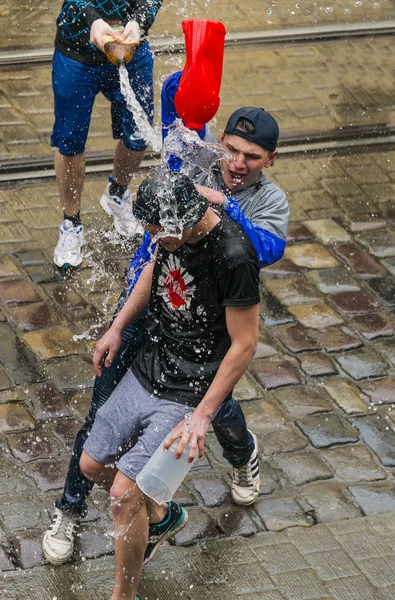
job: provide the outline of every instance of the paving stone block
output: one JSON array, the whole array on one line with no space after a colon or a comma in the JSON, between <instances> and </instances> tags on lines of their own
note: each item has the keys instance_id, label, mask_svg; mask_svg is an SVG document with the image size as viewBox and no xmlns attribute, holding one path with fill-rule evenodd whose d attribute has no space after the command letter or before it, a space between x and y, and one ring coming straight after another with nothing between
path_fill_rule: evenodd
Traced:
<instances>
[{"instance_id":1,"label":"paving stone block","mask_svg":"<svg viewBox=\"0 0 395 600\"><path fill-rule=\"evenodd\" d=\"M10 256L6 255L0 255L0 278L8 278L21 276L21 272L13 261Z\"/></svg>"},{"instance_id":2,"label":"paving stone block","mask_svg":"<svg viewBox=\"0 0 395 600\"><path fill-rule=\"evenodd\" d=\"M316 377L321 376L332 375L337 373L337 369L331 359L324 354L319 352L314 353L301 355L298 359L301 363L301 367L305 374L311 377Z\"/></svg>"},{"instance_id":3,"label":"paving stone block","mask_svg":"<svg viewBox=\"0 0 395 600\"><path fill-rule=\"evenodd\" d=\"M287 238L287 243L309 241L314 239L314 235L303 223L291 221L289 224Z\"/></svg>"},{"instance_id":4,"label":"paving stone block","mask_svg":"<svg viewBox=\"0 0 395 600\"><path fill-rule=\"evenodd\" d=\"M353 278L351 274L342 267L338 267L331 269L313 270L305 274L313 284L324 294L332 294L356 291L361 290L357 280Z\"/></svg>"},{"instance_id":5,"label":"paving stone block","mask_svg":"<svg viewBox=\"0 0 395 600\"><path fill-rule=\"evenodd\" d=\"M319 303L317 304L309 304L297 306L293 306L289 308L290 311L302 325L315 329L321 329L342 323L343 319L332 309L324 303Z\"/></svg>"},{"instance_id":6,"label":"paving stone block","mask_svg":"<svg viewBox=\"0 0 395 600\"><path fill-rule=\"evenodd\" d=\"M349 234L332 219L317 219L303 222L322 244L326 245L349 241L351 238Z\"/></svg>"},{"instance_id":7,"label":"paving stone block","mask_svg":"<svg viewBox=\"0 0 395 600\"><path fill-rule=\"evenodd\" d=\"M386 404L394 404L395 400L395 376L390 376L383 379L378 380L369 382L364 382L359 385L363 391L369 398L371 403L375 405Z\"/></svg>"},{"instance_id":8,"label":"paving stone block","mask_svg":"<svg viewBox=\"0 0 395 600\"><path fill-rule=\"evenodd\" d=\"M36 430L34 431L8 435L7 439L12 455L19 460L23 462L29 462L37 459L41 459L55 457L59 456L59 447L52 436L46 430Z\"/></svg>"},{"instance_id":9,"label":"paving stone block","mask_svg":"<svg viewBox=\"0 0 395 600\"><path fill-rule=\"evenodd\" d=\"M78 551L79 556L84 559L96 559L102 556L113 554L114 550L112 532L112 527L109 522L107 527L96 525L94 529L91 527L87 528L85 527L81 527L79 538Z\"/></svg>"},{"instance_id":10,"label":"paving stone block","mask_svg":"<svg viewBox=\"0 0 395 600\"><path fill-rule=\"evenodd\" d=\"M282 412L273 404L265 400L245 402L243 405L243 411L248 424L256 434L279 431L289 425Z\"/></svg>"},{"instance_id":11,"label":"paving stone block","mask_svg":"<svg viewBox=\"0 0 395 600\"><path fill-rule=\"evenodd\" d=\"M43 287L49 296L60 310L67 310L72 311L85 309L87 307L87 303L66 281L61 283L54 283L44 284Z\"/></svg>"},{"instance_id":12,"label":"paving stone block","mask_svg":"<svg viewBox=\"0 0 395 600\"><path fill-rule=\"evenodd\" d=\"M47 365L46 368L57 389L60 391L69 390L75 390L91 388L93 385L95 374L92 364L81 357L72 356L71 357L55 361Z\"/></svg>"},{"instance_id":13,"label":"paving stone block","mask_svg":"<svg viewBox=\"0 0 395 600\"><path fill-rule=\"evenodd\" d=\"M61 462L53 459L51 460L42 460L25 464L26 474L30 476L35 482L40 491L45 492L53 490L63 489L66 473L67 475L68 462Z\"/></svg>"},{"instance_id":14,"label":"paving stone block","mask_svg":"<svg viewBox=\"0 0 395 600\"><path fill-rule=\"evenodd\" d=\"M10 380L7 375L1 367L0 370L0 391L7 390L11 387L11 383Z\"/></svg>"},{"instance_id":15,"label":"paving stone block","mask_svg":"<svg viewBox=\"0 0 395 600\"><path fill-rule=\"evenodd\" d=\"M285 256L297 265L297 266L312 269L330 268L338 265L338 261L324 248L318 244L314 243L307 244L300 244L287 247L285 251Z\"/></svg>"},{"instance_id":16,"label":"paving stone block","mask_svg":"<svg viewBox=\"0 0 395 600\"><path fill-rule=\"evenodd\" d=\"M268 358L277 354L278 354L277 350L266 340L264 339L260 339L257 346L257 350L254 356L254 359L264 358Z\"/></svg>"},{"instance_id":17,"label":"paving stone block","mask_svg":"<svg viewBox=\"0 0 395 600\"><path fill-rule=\"evenodd\" d=\"M76 436L80 428L80 423L73 419L62 419L55 422L51 425L51 429L56 438L64 445L70 453L73 449Z\"/></svg>"},{"instance_id":18,"label":"paving stone block","mask_svg":"<svg viewBox=\"0 0 395 600\"><path fill-rule=\"evenodd\" d=\"M297 385L303 382L300 372L294 364L289 361L273 362L270 363L263 360L255 360L250 366L249 370L263 387L268 390L288 385Z\"/></svg>"},{"instance_id":19,"label":"paving stone block","mask_svg":"<svg viewBox=\"0 0 395 600\"><path fill-rule=\"evenodd\" d=\"M299 277L289 278L275 279L266 281L266 288L284 304L287 306L305 304L309 304L321 301L321 296L314 286L307 282L305 278Z\"/></svg>"},{"instance_id":20,"label":"paving stone block","mask_svg":"<svg viewBox=\"0 0 395 600\"><path fill-rule=\"evenodd\" d=\"M192 479L190 483L198 493L202 499L205 506L209 508L217 507L231 502L230 489L221 479L208 479Z\"/></svg>"},{"instance_id":21,"label":"paving stone block","mask_svg":"<svg viewBox=\"0 0 395 600\"><path fill-rule=\"evenodd\" d=\"M314 511L318 522L324 523L358 517L362 515L358 507L353 504L346 496L341 487L331 482L326 484L318 483L309 484L302 491L302 495Z\"/></svg>"},{"instance_id":22,"label":"paving stone block","mask_svg":"<svg viewBox=\"0 0 395 600\"><path fill-rule=\"evenodd\" d=\"M328 587L335 600L381 600L380 596L377 595L376 591L367 578L363 575L358 575L360 576L349 577L331 581L327 583L327 587Z\"/></svg>"},{"instance_id":23,"label":"paving stone block","mask_svg":"<svg viewBox=\"0 0 395 600\"><path fill-rule=\"evenodd\" d=\"M335 327L329 327L322 330L315 330L314 335L322 347L328 352L339 352L357 348L363 345L360 339L353 334L347 328Z\"/></svg>"},{"instance_id":24,"label":"paving stone block","mask_svg":"<svg viewBox=\"0 0 395 600\"><path fill-rule=\"evenodd\" d=\"M67 417L71 416L71 413L66 404L64 397L61 395L53 384L49 382L46 382L35 386L31 385L24 391L26 392L25 397L32 403L35 419L39 421L45 421Z\"/></svg>"},{"instance_id":25,"label":"paving stone block","mask_svg":"<svg viewBox=\"0 0 395 600\"><path fill-rule=\"evenodd\" d=\"M20 329L28 331L53 325L58 323L56 316L49 305L43 302L36 303L31 303L23 305L8 306L7 309L10 314L13 321Z\"/></svg>"},{"instance_id":26,"label":"paving stone block","mask_svg":"<svg viewBox=\"0 0 395 600\"><path fill-rule=\"evenodd\" d=\"M2 281L0 283L0 301L6 303L23 303L36 302L40 300L40 298L33 286L26 280L21 278L15 278L17 279Z\"/></svg>"},{"instance_id":27,"label":"paving stone block","mask_svg":"<svg viewBox=\"0 0 395 600\"><path fill-rule=\"evenodd\" d=\"M283 258L273 264L265 267L264 271L261 271L261 276L268 277L286 277L299 274L299 268L292 262L285 258Z\"/></svg>"},{"instance_id":28,"label":"paving stone block","mask_svg":"<svg viewBox=\"0 0 395 600\"><path fill-rule=\"evenodd\" d=\"M42 250L39 249L35 250L31 250L16 252L15 255L20 261L22 266L33 265L37 265L47 263L47 259L46 259Z\"/></svg>"},{"instance_id":29,"label":"paving stone block","mask_svg":"<svg viewBox=\"0 0 395 600\"><path fill-rule=\"evenodd\" d=\"M30 278L34 283L45 283L53 281L61 281L63 278L61 274L57 268L51 263L46 264L30 265L24 266L25 270Z\"/></svg>"},{"instance_id":30,"label":"paving stone block","mask_svg":"<svg viewBox=\"0 0 395 600\"><path fill-rule=\"evenodd\" d=\"M395 257L389 257L391 258L387 258L380 261L382 264L389 272L392 276L395 276Z\"/></svg>"},{"instance_id":31,"label":"paving stone block","mask_svg":"<svg viewBox=\"0 0 395 600\"><path fill-rule=\"evenodd\" d=\"M342 313L348 315L377 312L379 305L377 301L372 296L360 291L355 292L344 292L332 295L331 300L336 309Z\"/></svg>"},{"instance_id":32,"label":"paving stone block","mask_svg":"<svg viewBox=\"0 0 395 600\"><path fill-rule=\"evenodd\" d=\"M256 399L262 397L263 393L261 389L256 383L252 376L247 373L242 376L242 377L236 385L233 392L233 397L238 401L251 400Z\"/></svg>"},{"instance_id":33,"label":"paving stone block","mask_svg":"<svg viewBox=\"0 0 395 600\"><path fill-rule=\"evenodd\" d=\"M305 559L296 549L292 543L276 543L277 535L276 538L270 538L271 544L253 548L253 552L264 568L268 571L271 576L290 571L295 572L302 569L307 569L309 566Z\"/></svg>"},{"instance_id":34,"label":"paving stone block","mask_svg":"<svg viewBox=\"0 0 395 600\"><path fill-rule=\"evenodd\" d=\"M11 561L10 557L9 557L4 549L0 547L0 573L3 572L15 570L15 566L14 565Z\"/></svg>"},{"instance_id":35,"label":"paving stone block","mask_svg":"<svg viewBox=\"0 0 395 600\"><path fill-rule=\"evenodd\" d=\"M287 477L293 485L300 485L321 479L324 480L329 479L333 477L333 473L326 463L315 454L311 452L307 452L303 453L299 453L285 454L275 457L275 463Z\"/></svg>"},{"instance_id":36,"label":"paving stone block","mask_svg":"<svg viewBox=\"0 0 395 600\"><path fill-rule=\"evenodd\" d=\"M77 417L80 422L84 422L87 415L91 406L92 397L92 393L89 389L88 391L74 394L72 396L68 401L68 406L72 413ZM62 415L64 414L62 409Z\"/></svg>"},{"instance_id":37,"label":"paving stone block","mask_svg":"<svg viewBox=\"0 0 395 600\"><path fill-rule=\"evenodd\" d=\"M7 530L13 534L19 531L23 531L33 529L44 529L48 523L45 516L45 512L39 501L38 502L33 498L28 496L24 498L11 498L6 502L1 503L0 508L0 513L2 518L7 525Z\"/></svg>"},{"instance_id":38,"label":"paving stone block","mask_svg":"<svg viewBox=\"0 0 395 600\"><path fill-rule=\"evenodd\" d=\"M377 294L381 301L385 303L387 306L391 307L395 306L395 282L392 278L388 277L383 278L368 280L369 287Z\"/></svg>"},{"instance_id":39,"label":"paving stone block","mask_svg":"<svg viewBox=\"0 0 395 600\"><path fill-rule=\"evenodd\" d=\"M308 600L317 598L321 598L324 600L328 597L324 585L315 572L311 569L307 569L300 571L296 571L274 575L273 579L290 600Z\"/></svg>"},{"instance_id":40,"label":"paving stone block","mask_svg":"<svg viewBox=\"0 0 395 600\"><path fill-rule=\"evenodd\" d=\"M359 564L362 560L378 557L383 557L392 555L393 550L390 544L380 535L369 526L365 530L361 529L358 531L351 531L344 535L337 535L337 539L346 552L351 556L351 558Z\"/></svg>"},{"instance_id":41,"label":"paving stone block","mask_svg":"<svg viewBox=\"0 0 395 600\"><path fill-rule=\"evenodd\" d=\"M362 279L381 278L383 275L383 269L368 253L362 250L358 244L352 242L338 245L334 248L335 253L341 258L342 258L355 276Z\"/></svg>"},{"instance_id":42,"label":"paving stone block","mask_svg":"<svg viewBox=\"0 0 395 600\"><path fill-rule=\"evenodd\" d=\"M187 507L196 505L196 500L185 484L183 483L176 491L173 498L175 502Z\"/></svg>"},{"instance_id":43,"label":"paving stone block","mask_svg":"<svg viewBox=\"0 0 395 600\"><path fill-rule=\"evenodd\" d=\"M76 354L82 354L84 351L84 345L80 342L75 342L69 329L63 326L56 326L48 328L29 332L24 334L23 338L26 344L43 360Z\"/></svg>"},{"instance_id":44,"label":"paving stone block","mask_svg":"<svg viewBox=\"0 0 395 600\"><path fill-rule=\"evenodd\" d=\"M363 214L359 216L357 215L346 216L348 227L351 232L359 232L374 229L381 229L387 226L387 222L379 215L373 215L369 214L363 215Z\"/></svg>"},{"instance_id":45,"label":"paving stone block","mask_svg":"<svg viewBox=\"0 0 395 600\"><path fill-rule=\"evenodd\" d=\"M8 403L0 405L0 433L5 433L17 431L21 431L34 428L35 423L28 411L22 404Z\"/></svg>"},{"instance_id":46,"label":"paving stone block","mask_svg":"<svg viewBox=\"0 0 395 600\"><path fill-rule=\"evenodd\" d=\"M328 400L328 399L314 390L305 386L302 395L299 389L289 388L275 392L275 396L291 417L298 418L308 415L318 413L331 411L333 408L332 404Z\"/></svg>"},{"instance_id":47,"label":"paving stone block","mask_svg":"<svg viewBox=\"0 0 395 600\"><path fill-rule=\"evenodd\" d=\"M354 379L358 381L364 379L378 377L382 377L387 374L387 370L380 356L370 349L365 348L355 352L351 352L343 356L337 357L337 361L343 370Z\"/></svg>"},{"instance_id":48,"label":"paving stone block","mask_svg":"<svg viewBox=\"0 0 395 600\"><path fill-rule=\"evenodd\" d=\"M395 339L391 338L386 340L380 341L379 343L375 343L375 350L379 351L390 364L395 365Z\"/></svg>"},{"instance_id":49,"label":"paving stone block","mask_svg":"<svg viewBox=\"0 0 395 600\"><path fill-rule=\"evenodd\" d=\"M40 566L44 564L44 557L42 551L42 532L38 530L27 530L18 534L15 539L15 548L18 561L22 569L29 569Z\"/></svg>"},{"instance_id":50,"label":"paving stone block","mask_svg":"<svg viewBox=\"0 0 395 600\"><path fill-rule=\"evenodd\" d=\"M314 553L321 553L341 548L340 544L330 531L326 525L318 524L309 529L303 528L294 528L287 530L286 534L288 538L296 547L300 553L304 556Z\"/></svg>"},{"instance_id":51,"label":"paving stone block","mask_svg":"<svg viewBox=\"0 0 395 600\"><path fill-rule=\"evenodd\" d=\"M331 379L323 382L323 387L329 395L336 403L347 415L358 414L362 414L368 411L368 404L362 400L362 395L359 389L353 384L347 380L339 379Z\"/></svg>"},{"instance_id":52,"label":"paving stone block","mask_svg":"<svg viewBox=\"0 0 395 600\"><path fill-rule=\"evenodd\" d=\"M281 302L274 296L268 292L264 292L263 295L262 309L261 313L264 320L264 328L284 325L288 323L294 322L294 318Z\"/></svg>"},{"instance_id":53,"label":"paving stone block","mask_svg":"<svg viewBox=\"0 0 395 600\"><path fill-rule=\"evenodd\" d=\"M259 445L263 450L265 455L269 456L282 453L295 451L304 449L308 443L306 439L294 428L287 426L289 427L284 427L279 431L273 432L259 436Z\"/></svg>"},{"instance_id":54,"label":"paving stone block","mask_svg":"<svg viewBox=\"0 0 395 600\"><path fill-rule=\"evenodd\" d=\"M368 231L357 234L358 241L365 247L367 248L370 253L379 258L383 258L395 255L395 232L391 230L381 230Z\"/></svg>"},{"instance_id":55,"label":"paving stone block","mask_svg":"<svg viewBox=\"0 0 395 600\"><path fill-rule=\"evenodd\" d=\"M210 515L206 513L201 509L197 508L193 508L187 511L189 516L188 526L175 535L173 538L175 545L187 545L195 543L199 540L202 539L206 540L215 538L219 536L219 532L216 527L214 522Z\"/></svg>"},{"instance_id":56,"label":"paving stone block","mask_svg":"<svg viewBox=\"0 0 395 600\"><path fill-rule=\"evenodd\" d=\"M378 314L375 314L360 315L352 318L352 324L362 336L368 340L373 340L382 337L387 337L395 335L395 324L388 315L382 313Z\"/></svg>"},{"instance_id":57,"label":"paving stone block","mask_svg":"<svg viewBox=\"0 0 395 600\"><path fill-rule=\"evenodd\" d=\"M312 520L307 516L298 502L294 498L288 497L275 499L267 498L259 500L254 506L256 511L262 520L266 528L270 531L281 531L289 527L308 527L312 525Z\"/></svg>"},{"instance_id":58,"label":"paving stone block","mask_svg":"<svg viewBox=\"0 0 395 600\"><path fill-rule=\"evenodd\" d=\"M365 561L361 561L359 565L361 569L366 575L372 584L380 588L384 586L388 586L395 583L395 575L394 571L395 563L395 557L391 556L387 557L369 559Z\"/></svg>"},{"instance_id":59,"label":"paving stone block","mask_svg":"<svg viewBox=\"0 0 395 600\"><path fill-rule=\"evenodd\" d=\"M6 369L8 375L12 378L16 385L22 385L26 383L31 383L43 381L43 375L36 360L32 355L21 343L16 337L11 327L7 324L0 323L0 338L2 342L0 345L0 361Z\"/></svg>"},{"instance_id":60,"label":"paving stone block","mask_svg":"<svg viewBox=\"0 0 395 600\"><path fill-rule=\"evenodd\" d=\"M287 349L295 353L312 350L317 350L322 348L310 331L302 326L298 324L297 325L279 329L277 333L277 336Z\"/></svg>"},{"instance_id":61,"label":"paving stone block","mask_svg":"<svg viewBox=\"0 0 395 600\"><path fill-rule=\"evenodd\" d=\"M376 483L356 486L349 486L349 490L365 515L374 515L382 513L393 513L395 510L395 485L392 483L384 483L380 484Z\"/></svg>"},{"instance_id":62,"label":"paving stone block","mask_svg":"<svg viewBox=\"0 0 395 600\"><path fill-rule=\"evenodd\" d=\"M297 421L297 424L302 431L309 439L313 446L317 448L324 448L332 446L336 444L356 443L359 439L356 430L344 420L335 414L328 414L326 415L317 415L307 416Z\"/></svg>"},{"instance_id":63,"label":"paving stone block","mask_svg":"<svg viewBox=\"0 0 395 600\"><path fill-rule=\"evenodd\" d=\"M329 581L360 574L361 570L342 549L336 549L326 552L317 552L306 555L306 559L322 580Z\"/></svg>"},{"instance_id":64,"label":"paving stone block","mask_svg":"<svg viewBox=\"0 0 395 600\"><path fill-rule=\"evenodd\" d=\"M256 533L263 528L258 526L251 517L250 511L247 512L245 508L232 506L224 508L218 509L214 513L218 522L219 528L228 536L242 536L247 537ZM239 583L242 584L242 578Z\"/></svg>"},{"instance_id":65,"label":"paving stone block","mask_svg":"<svg viewBox=\"0 0 395 600\"><path fill-rule=\"evenodd\" d=\"M387 467L391 467L395 466L395 433L388 425L384 419L375 415L368 415L370 416L354 418L353 423L354 427L358 430L363 440L378 457L383 465Z\"/></svg>"},{"instance_id":66,"label":"paving stone block","mask_svg":"<svg viewBox=\"0 0 395 600\"><path fill-rule=\"evenodd\" d=\"M357 483L376 480L383 480L386 476L384 470L378 467L367 448L357 445L352 447L334 448L327 451L324 456L325 460L330 464L336 475L341 480L347 483Z\"/></svg>"}]
</instances>

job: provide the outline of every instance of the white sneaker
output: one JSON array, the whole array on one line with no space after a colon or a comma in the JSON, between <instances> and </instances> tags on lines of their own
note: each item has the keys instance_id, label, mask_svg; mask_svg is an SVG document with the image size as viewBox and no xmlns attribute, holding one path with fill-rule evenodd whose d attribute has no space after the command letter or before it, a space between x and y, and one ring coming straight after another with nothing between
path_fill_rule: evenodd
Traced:
<instances>
[{"instance_id":1,"label":"white sneaker","mask_svg":"<svg viewBox=\"0 0 395 600\"><path fill-rule=\"evenodd\" d=\"M100 200L100 205L107 214L114 217L114 227L119 234L126 237L132 237L138 234L142 235L144 232L143 228L138 220L134 217L133 210L133 198L129 189L127 189L121 198L115 195L110 195L110 189L111 181L110 179Z\"/></svg>"},{"instance_id":2,"label":"white sneaker","mask_svg":"<svg viewBox=\"0 0 395 600\"><path fill-rule=\"evenodd\" d=\"M231 495L234 502L239 505L249 505L253 503L259 495L260 491L259 457L258 445L256 436L251 431L255 446L251 457L247 464L239 468L233 468L231 491Z\"/></svg>"},{"instance_id":3,"label":"white sneaker","mask_svg":"<svg viewBox=\"0 0 395 600\"><path fill-rule=\"evenodd\" d=\"M81 264L83 259L82 252L82 247L84 244L84 234L82 225L74 226L70 220L65 219L60 226L60 231L59 240L54 251L54 264L60 268L76 267Z\"/></svg>"},{"instance_id":4,"label":"white sneaker","mask_svg":"<svg viewBox=\"0 0 395 600\"><path fill-rule=\"evenodd\" d=\"M60 564L66 562L72 555L74 547L74 537L76 529L79 525L79 519L68 514L56 508L52 523L44 534L42 546L44 555L49 562L53 564Z\"/></svg>"}]
</instances>

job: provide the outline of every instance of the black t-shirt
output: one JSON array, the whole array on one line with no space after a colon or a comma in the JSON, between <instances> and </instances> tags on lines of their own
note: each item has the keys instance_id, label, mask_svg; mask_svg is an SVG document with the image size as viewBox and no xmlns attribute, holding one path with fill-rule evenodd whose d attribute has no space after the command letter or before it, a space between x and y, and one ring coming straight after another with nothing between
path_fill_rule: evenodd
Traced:
<instances>
[{"instance_id":1,"label":"black t-shirt","mask_svg":"<svg viewBox=\"0 0 395 600\"><path fill-rule=\"evenodd\" d=\"M224 216L211 232L196 244L184 244L173 254L159 247L154 273L147 327L145 331L143 345L132 367L133 372L145 389L159 397L194 407L198 405L209 387L231 343L226 326L225 307L249 306L259 304L259 266L253 245L240 226Z\"/></svg>"}]
</instances>

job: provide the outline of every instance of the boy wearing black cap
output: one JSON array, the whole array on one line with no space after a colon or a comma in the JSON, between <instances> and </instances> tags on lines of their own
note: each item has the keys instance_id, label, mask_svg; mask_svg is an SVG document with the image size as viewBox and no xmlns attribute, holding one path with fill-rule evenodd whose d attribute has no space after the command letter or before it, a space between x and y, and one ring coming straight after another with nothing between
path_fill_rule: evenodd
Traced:
<instances>
[{"instance_id":1,"label":"boy wearing black cap","mask_svg":"<svg viewBox=\"0 0 395 600\"><path fill-rule=\"evenodd\" d=\"M175 457L179 457L189 441L191 462L197 453L203 457L205 437L210 423L222 405L232 401L232 390L254 356L257 344L259 309L259 265L253 245L240 227L225 216L220 217L197 191L189 178L175 173L168 173L164 182L162 176L151 176L140 185L134 211L137 218L143 220L146 230L152 235L163 234L159 239L156 260L145 268L131 295L108 331L96 346L94 364L100 376L105 355L110 362L120 348L122 331L148 306L147 324L141 349L131 367L106 403L98 412L90 435L84 446L80 464L84 476L110 490L115 530L116 582L111 600L135 599L143 561L152 557L161 543L185 525L187 521L186 512L173 502L160 507L144 496L135 483L136 477L165 436L169 434L168 446L176 439L181 438ZM162 227L163 194L176 205L177 221L182 224L181 237L169 236ZM115 463L117 471L105 467Z\"/></svg>"}]
</instances>

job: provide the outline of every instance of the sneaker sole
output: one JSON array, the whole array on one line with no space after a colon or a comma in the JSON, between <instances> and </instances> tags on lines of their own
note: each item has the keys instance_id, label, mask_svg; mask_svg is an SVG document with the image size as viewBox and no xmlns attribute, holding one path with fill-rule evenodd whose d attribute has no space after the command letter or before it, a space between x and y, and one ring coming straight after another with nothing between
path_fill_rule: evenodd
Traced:
<instances>
[{"instance_id":1,"label":"sneaker sole","mask_svg":"<svg viewBox=\"0 0 395 600\"><path fill-rule=\"evenodd\" d=\"M239 506L248 506L253 504L259 497L259 492L256 497L255 497L251 500L247 502L240 502L237 498L236 500L232 494L231 495L232 499L235 504Z\"/></svg>"},{"instance_id":2,"label":"sneaker sole","mask_svg":"<svg viewBox=\"0 0 395 600\"><path fill-rule=\"evenodd\" d=\"M184 528L187 524L189 520L189 516L186 510L184 508L184 512L185 516L184 519L179 526L174 529L169 530L163 537L159 543L155 547L150 555L142 564L145 565L152 560L162 544L166 541Z\"/></svg>"}]
</instances>

